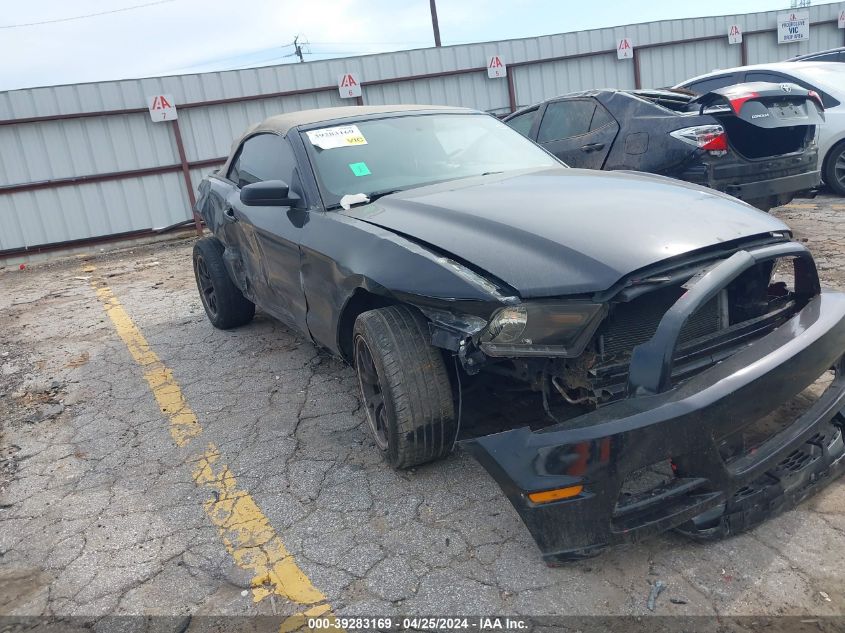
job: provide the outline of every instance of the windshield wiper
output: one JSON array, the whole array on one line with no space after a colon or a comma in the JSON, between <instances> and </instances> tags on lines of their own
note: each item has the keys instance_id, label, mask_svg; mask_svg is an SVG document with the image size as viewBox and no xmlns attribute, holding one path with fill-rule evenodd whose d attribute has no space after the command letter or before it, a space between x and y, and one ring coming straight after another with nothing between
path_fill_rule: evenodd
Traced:
<instances>
[{"instance_id":1,"label":"windshield wiper","mask_svg":"<svg viewBox=\"0 0 845 633\"><path fill-rule=\"evenodd\" d=\"M331 210L339 208L348 208L345 204L345 199L349 199L348 206L363 204L368 204L384 196L403 191L403 189L393 189L391 190L386 190L378 191L366 194L362 193L344 195L338 203L328 206L326 210Z\"/></svg>"},{"instance_id":2,"label":"windshield wiper","mask_svg":"<svg viewBox=\"0 0 845 633\"><path fill-rule=\"evenodd\" d=\"M387 195L398 193L404 189L394 189L392 190L384 190L370 193L366 194L370 201L373 202L378 199Z\"/></svg>"}]
</instances>

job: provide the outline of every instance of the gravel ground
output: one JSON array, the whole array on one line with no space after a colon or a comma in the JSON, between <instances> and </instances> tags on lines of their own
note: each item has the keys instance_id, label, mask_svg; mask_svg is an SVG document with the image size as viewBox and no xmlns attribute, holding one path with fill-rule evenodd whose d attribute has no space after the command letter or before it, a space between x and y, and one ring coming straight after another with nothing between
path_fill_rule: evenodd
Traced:
<instances>
[{"instance_id":1,"label":"gravel ground","mask_svg":"<svg viewBox=\"0 0 845 633\"><path fill-rule=\"evenodd\" d=\"M637 545L614 548L599 557L558 568L546 568L526 529L492 480L471 457L460 452L443 461L408 472L395 472L383 464L367 432L352 370L261 313L247 328L225 332L210 327L200 306L190 264L190 238L160 244L0 271L0 461L0 615L101 616L107 614L292 614L301 606L281 600L255 600L250 577L234 560L205 509L210 497L192 478L192 453L173 443L165 417L92 287L92 277L106 282L180 387L203 429L204 439L217 447L241 488L249 493L300 568L338 614L499 614L645 615L651 586L659 580L668 585L655 602L654 613L668 615L842 615L845 605L842 539L845 528L845 485L837 481L805 503L746 534L716 543L698 544L670 534ZM824 285L845 290L845 199L822 196L775 210L814 251Z\"/></svg>"}]
</instances>

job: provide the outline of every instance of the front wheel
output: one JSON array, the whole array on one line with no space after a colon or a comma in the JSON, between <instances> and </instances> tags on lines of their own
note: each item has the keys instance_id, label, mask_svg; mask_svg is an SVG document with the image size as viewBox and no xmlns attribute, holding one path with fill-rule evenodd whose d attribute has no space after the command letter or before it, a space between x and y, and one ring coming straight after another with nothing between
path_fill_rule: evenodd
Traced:
<instances>
[{"instance_id":1,"label":"front wheel","mask_svg":"<svg viewBox=\"0 0 845 633\"><path fill-rule=\"evenodd\" d=\"M832 148L825 162L825 167L823 177L826 184L836 193L841 196L845 196L845 141L842 141Z\"/></svg>"},{"instance_id":2,"label":"front wheel","mask_svg":"<svg viewBox=\"0 0 845 633\"><path fill-rule=\"evenodd\" d=\"M358 378L362 402L375 443L394 468L408 468L443 457L451 451L457 430L451 384L441 351L429 343L428 323L420 314L405 306L392 306L365 312L357 318L353 332L353 358Z\"/></svg>"}]
</instances>

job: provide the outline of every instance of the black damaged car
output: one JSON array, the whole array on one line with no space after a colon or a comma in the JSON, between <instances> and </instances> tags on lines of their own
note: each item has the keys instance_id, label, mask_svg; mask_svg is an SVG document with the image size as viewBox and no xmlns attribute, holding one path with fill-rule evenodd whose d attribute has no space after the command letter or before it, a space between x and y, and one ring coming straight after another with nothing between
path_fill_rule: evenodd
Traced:
<instances>
[{"instance_id":1,"label":"black damaged car","mask_svg":"<svg viewBox=\"0 0 845 633\"><path fill-rule=\"evenodd\" d=\"M700 96L681 90L594 90L566 95L520 110L504 119L507 124L539 144L572 167L611 170L637 170L677 178L728 193L766 211L789 202L800 192L812 192L821 182L816 132L825 119L820 95L795 84L752 82L716 89Z\"/></svg>"},{"instance_id":2,"label":"black damaged car","mask_svg":"<svg viewBox=\"0 0 845 633\"><path fill-rule=\"evenodd\" d=\"M821 290L813 257L780 221L713 190L652 175L571 169L490 115L470 110L429 106L325 108L275 116L252 128L237 143L223 168L202 180L197 208L214 235L197 242L193 258L198 288L209 320L220 329L244 325L252 319L256 306L352 364L357 372L362 403L376 445L394 467L406 469L447 455L458 440L492 475L518 511L550 564L594 554L605 546L675 528L700 539L741 531L808 496L843 471L845 294ZM514 422L494 434L461 434L460 423L469 413L462 388L486 375L533 390L545 413L543 423ZM824 375L829 378L816 398L771 424L771 414ZM635 492L625 487L632 477L650 469L664 474Z\"/></svg>"}]
</instances>

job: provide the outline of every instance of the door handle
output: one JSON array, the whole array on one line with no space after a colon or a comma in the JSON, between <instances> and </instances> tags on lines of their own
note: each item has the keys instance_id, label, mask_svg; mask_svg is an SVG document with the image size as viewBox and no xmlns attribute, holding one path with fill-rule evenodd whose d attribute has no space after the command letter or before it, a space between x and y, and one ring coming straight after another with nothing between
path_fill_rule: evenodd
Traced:
<instances>
[{"instance_id":1,"label":"door handle","mask_svg":"<svg viewBox=\"0 0 845 633\"><path fill-rule=\"evenodd\" d=\"M580 149L585 152L590 153L588 152L599 151L605 147L605 143L590 143L592 144L587 144L581 147Z\"/></svg>"},{"instance_id":2,"label":"door handle","mask_svg":"<svg viewBox=\"0 0 845 633\"><path fill-rule=\"evenodd\" d=\"M238 220L232 207L226 207L223 212L224 218L231 222L237 222Z\"/></svg>"}]
</instances>

